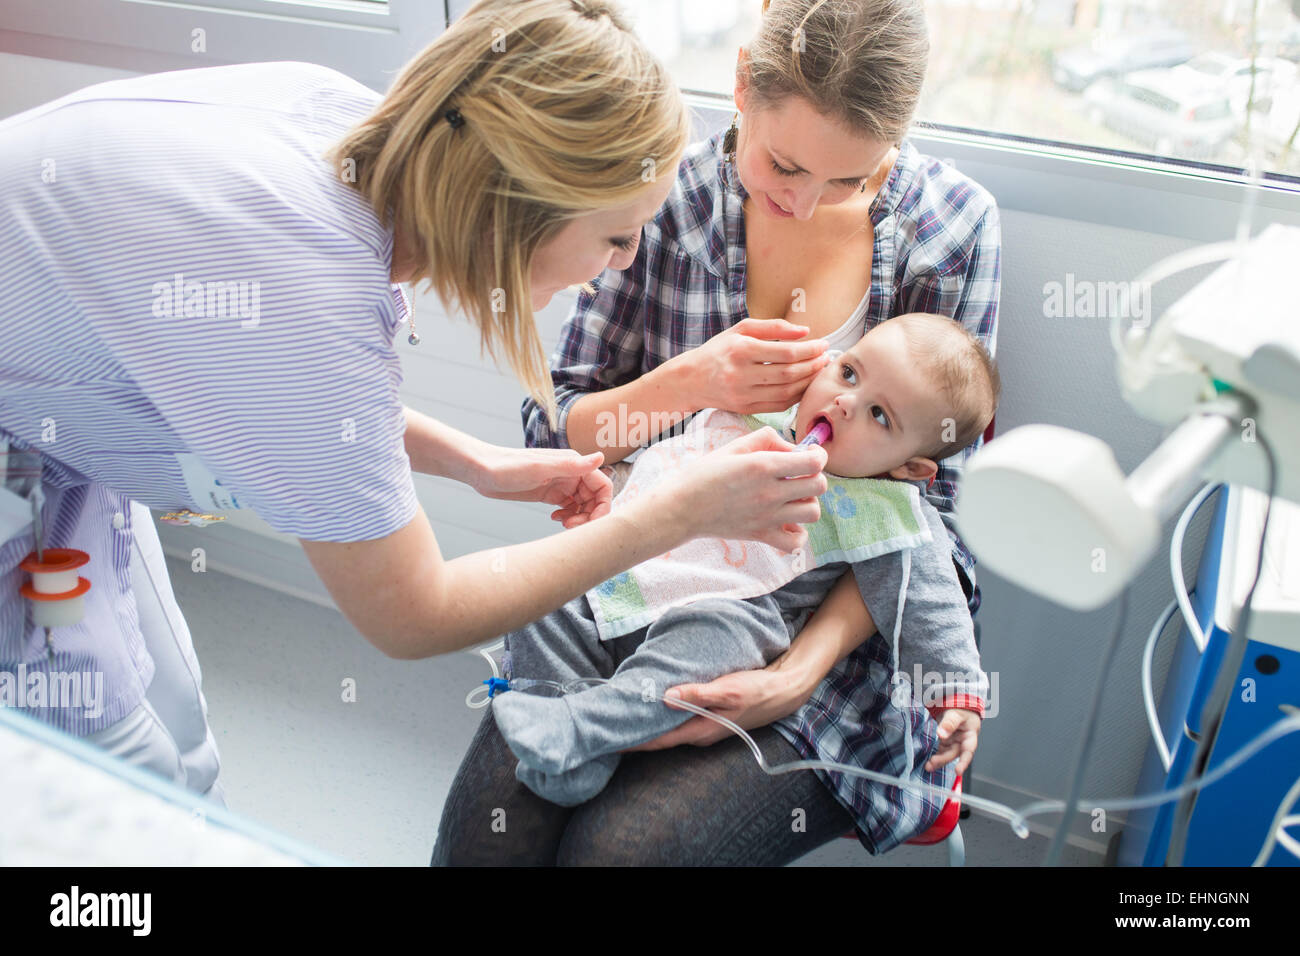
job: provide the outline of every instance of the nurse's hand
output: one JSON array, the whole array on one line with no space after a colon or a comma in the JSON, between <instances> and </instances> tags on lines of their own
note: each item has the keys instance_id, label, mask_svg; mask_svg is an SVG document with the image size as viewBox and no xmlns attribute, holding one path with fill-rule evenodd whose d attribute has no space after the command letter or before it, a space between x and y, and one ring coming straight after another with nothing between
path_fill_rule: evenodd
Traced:
<instances>
[{"instance_id":1,"label":"nurse's hand","mask_svg":"<svg viewBox=\"0 0 1300 956\"><path fill-rule=\"evenodd\" d=\"M788 553L794 553L808 544L804 525L814 523L820 518L819 496L827 490L827 480L822 473L828 454L819 446L799 447L783 439L772 427L762 427L684 465L672 475L672 482L661 482L643 495L660 521L684 529L691 536L761 541Z\"/></svg>"},{"instance_id":2,"label":"nurse's hand","mask_svg":"<svg viewBox=\"0 0 1300 956\"><path fill-rule=\"evenodd\" d=\"M570 529L609 513L612 497L612 482L600 469L604 456L599 452L584 456L570 449L519 449L488 445L482 454L479 468L471 484L484 497L507 500L537 501L559 506L550 516Z\"/></svg>"}]
</instances>

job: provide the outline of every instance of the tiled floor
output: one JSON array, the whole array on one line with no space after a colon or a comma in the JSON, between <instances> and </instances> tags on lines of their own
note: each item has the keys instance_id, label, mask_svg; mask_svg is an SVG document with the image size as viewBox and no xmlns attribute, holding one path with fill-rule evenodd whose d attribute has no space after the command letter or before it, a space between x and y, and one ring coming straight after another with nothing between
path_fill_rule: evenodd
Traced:
<instances>
[{"instance_id":1,"label":"tiled floor","mask_svg":"<svg viewBox=\"0 0 1300 956\"><path fill-rule=\"evenodd\" d=\"M445 795L481 713L466 706L464 697L490 672L480 655L468 651L419 662L390 660L373 648L337 613L216 572L194 573L187 562L168 560L174 589L192 630L204 678L210 721L223 756L223 780L231 808L289 835L360 864L426 865ZM976 814L962 824L969 865L1031 865L1040 861L1048 843L1042 836L1018 841L1005 824ZM943 847L904 847L876 860L855 841L839 839L800 860L799 865L947 865ZM1064 862L1074 865L1099 865L1100 857L1069 846Z\"/></svg>"}]
</instances>

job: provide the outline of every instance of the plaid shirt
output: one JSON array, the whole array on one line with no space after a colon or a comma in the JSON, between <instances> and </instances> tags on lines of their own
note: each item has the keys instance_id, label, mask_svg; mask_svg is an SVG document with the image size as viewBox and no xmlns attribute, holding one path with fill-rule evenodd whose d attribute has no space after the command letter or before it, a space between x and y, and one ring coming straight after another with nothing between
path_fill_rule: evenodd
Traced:
<instances>
[{"instance_id":1,"label":"plaid shirt","mask_svg":"<svg viewBox=\"0 0 1300 956\"><path fill-rule=\"evenodd\" d=\"M559 412L555 432L549 428L544 411L529 397L521 407L527 446L567 448L566 423L571 405L585 394L622 385L733 326L747 316L744 189L732 165L723 161L720 133L687 151L666 204L645 228L635 260L625 271L606 269L579 298L550 363ZM952 315L995 353L1000 283L1000 222L995 202L987 191L945 163L923 156L905 139L888 178L868 210L874 233L871 282L863 334L884 320L913 311ZM872 639L839 664L798 712L775 725L806 755L874 768L898 757L875 721L884 715L863 680L872 671ZM871 853L882 852L929 827L943 807L938 800L856 779L817 772L858 819L858 835ZM952 539L954 562L965 575L972 615L980 604L973 557L958 538L953 520L955 491L964 465L983 439L941 463L926 496L939 511ZM921 763L936 745L934 722L918 706L909 718ZM952 766L922 778L952 786Z\"/></svg>"}]
</instances>

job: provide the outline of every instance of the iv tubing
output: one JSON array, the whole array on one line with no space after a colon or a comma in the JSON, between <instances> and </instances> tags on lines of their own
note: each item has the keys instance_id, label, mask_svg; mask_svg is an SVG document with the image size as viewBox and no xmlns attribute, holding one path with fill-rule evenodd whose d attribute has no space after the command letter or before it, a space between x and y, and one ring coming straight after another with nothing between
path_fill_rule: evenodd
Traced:
<instances>
[{"instance_id":1,"label":"iv tubing","mask_svg":"<svg viewBox=\"0 0 1300 956\"><path fill-rule=\"evenodd\" d=\"M1115 811L1148 808L1169 802L1215 783L1277 739L1300 730L1300 714L1292 714L1275 722L1243 746L1212 771L1200 778L1186 781L1175 789L1122 798L1078 799L1074 809ZM726 718L680 699L654 695L658 700L716 722L741 738L753 754L761 770L773 776L805 769L818 769L871 779L881 783L942 797L946 800L955 797L951 790L914 780L896 777L852 765L816 760L799 760L773 766L767 763L755 741L743 728ZM1023 839L1030 836L1026 821L1033 816L1066 810L1067 804L1061 800L1038 800L1018 810L994 801L963 793L956 798L962 803L1006 821L1016 835ZM511 689L520 691L535 687L551 687L564 693L575 692L584 684L606 684L609 680L602 678L579 678L563 683L547 680L515 679L510 682ZM1282 843L1292 839L1278 828L1274 831ZM1284 805L1280 810L1279 819L1294 819L1285 815L1290 808Z\"/></svg>"}]
</instances>

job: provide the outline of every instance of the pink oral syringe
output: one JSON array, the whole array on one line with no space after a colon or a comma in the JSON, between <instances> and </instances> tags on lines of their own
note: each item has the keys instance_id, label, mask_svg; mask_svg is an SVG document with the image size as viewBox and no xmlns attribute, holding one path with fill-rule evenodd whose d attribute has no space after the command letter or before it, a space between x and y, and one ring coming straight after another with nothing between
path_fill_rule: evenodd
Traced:
<instances>
[{"instance_id":1,"label":"pink oral syringe","mask_svg":"<svg viewBox=\"0 0 1300 956\"><path fill-rule=\"evenodd\" d=\"M798 443L799 447L822 444L831 437L832 430L825 418L817 418L803 439Z\"/></svg>"},{"instance_id":2,"label":"pink oral syringe","mask_svg":"<svg viewBox=\"0 0 1300 956\"><path fill-rule=\"evenodd\" d=\"M830 424L824 417L818 417L814 422L803 439L799 441L797 447L806 447L822 444L831 437L832 431ZM786 480L791 480L794 476L786 476Z\"/></svg>"}]
</instances>

